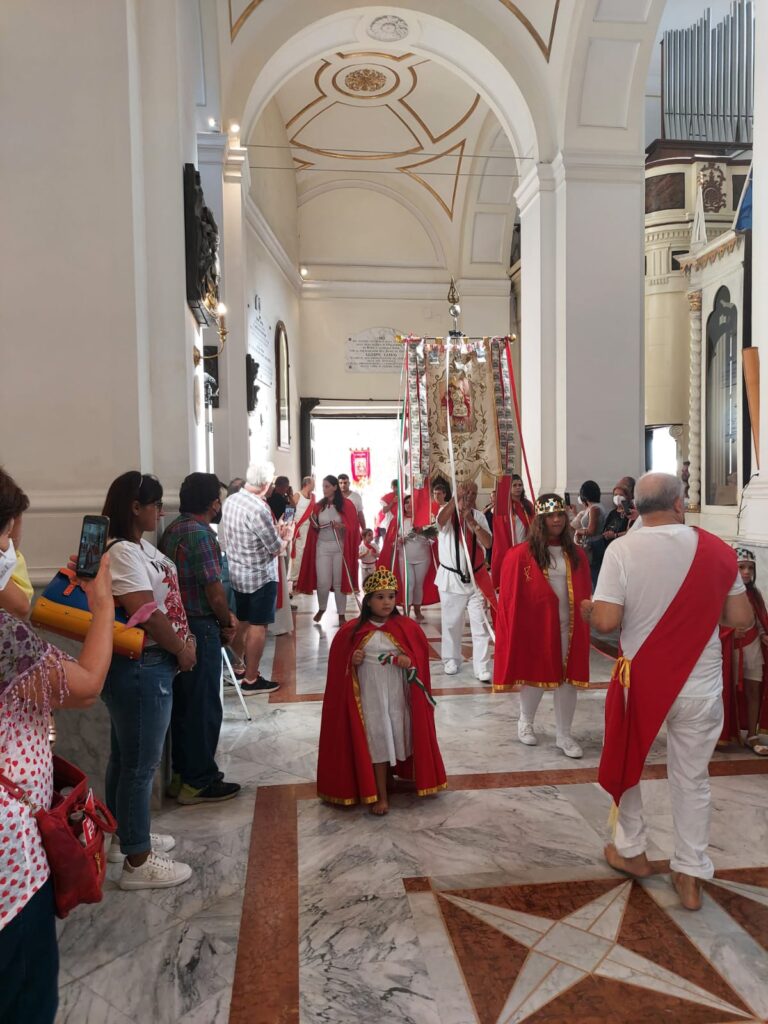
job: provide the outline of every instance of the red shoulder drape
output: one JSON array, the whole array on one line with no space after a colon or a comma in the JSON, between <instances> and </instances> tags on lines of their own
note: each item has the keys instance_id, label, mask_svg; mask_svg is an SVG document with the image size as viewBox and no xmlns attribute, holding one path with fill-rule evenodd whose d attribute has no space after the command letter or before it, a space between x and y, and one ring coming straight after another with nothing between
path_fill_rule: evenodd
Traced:
<instances>
[{"instance_id":1,"label":"red shoulder drape","mask_svg":"<svg viewBox=\"0 0 768 1024\"><path fill-rule=\"evenodd\" d=\"M349 805L359 802L370 803L377 799L377 791L364 724L357 672L351 665L352 654L376 628L367 622L358 630L358 619L345 623L335 636L329 654L327 679L322 711L317 774L317 795L328 802ZM405 762L396 764L397 775L415 781L418 795L429 795L446 787L446 776L436 737L433 707L417 684L409 686L413 744L413 755ZM431 693L428 643L420 627L405 616L395 615L383 627L399 649L410 658L424 687Z\"/></svg>"},{"instance_id":2,"label":"red shoulder drape","mask_svg":"<svg viewBox=\"0 0 768 1024\"><path fill-rule=\"evenodd\" d=\"M359 552L361 532L356 508L350 500L345 498L341 515L346 528L342 546L345 565L342 570L342 592L349 594L357 591L359 575ZM310 521L300 569L295 588L296 593L311 595L316 589L316 562L317 530ZM315 505L313 511L318 512L318 506Z\"/></svg>"},{"instance_id":3,"label":"red shoulder drape","mask_svg":"<svg viewBox=\"0 0 768 1024\"><path fill-rule=\"evenodd\" d=\"M502 569L497 618L493 690L498 691L508 690L520 685L556 688L565 681L585 688L589 682L589 626L580 617L579 603L591 596L591 580L588 562L583 552L578 550L578 565L574 570L567 559L570 584L571 637L567 663L563 667L558 599L544 574L533 558L527 543L518 545L507 552Z\"/></svg>"},{"instance_id":4,"label":"red shoulder drape","mask_svg":"<svg viewBox=\"0 0 768 1024\"><path fill-rule=\"evenodd\" d=\"M491 560L491 574L494 586L499 589L503 562L507 552L514 546L511 525L511 517L517 517L525 528L530 526L532 512L530 506L512 499L510 491L512 481L510 476L504 476L497 483L493 522L493 546Z\"/></svg>"},{"instance_id":5,"label":"red shoulder drape","mask_svg":"<svg viewBox=\"0 0 768 1024\"><path fill-rule=\"evenodd\" d=\"M398 601L403 605L406 600L404 581L402 578L400 558L396 557L397 547L396 543L397 535L397 519L393 518L387 529L377 564L378 567L390 570L396 575L398 583ZM439 596L435 582L436 574L436 567L434 555L434 545L431 545L429 567L424 581L422 606L434 605L439 603Z\"/></svg>"}]
</instances>

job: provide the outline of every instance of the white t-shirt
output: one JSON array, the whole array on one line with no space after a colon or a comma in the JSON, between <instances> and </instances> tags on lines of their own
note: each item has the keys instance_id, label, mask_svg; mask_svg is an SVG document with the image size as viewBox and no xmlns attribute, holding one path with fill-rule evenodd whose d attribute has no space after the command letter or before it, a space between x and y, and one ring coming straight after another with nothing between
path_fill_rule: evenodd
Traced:
<instances>
[{"instance_id":1,"label":"white t-shirt","mask_svg":"<svg viewBox=\"0 0 768 1024\"><path fill-rule=\"evenodd\" d=\"M345 495L343 496L353 503L358 513L361 512L363 507L362 498L357 492L351 490Z\"/></svg>"},{"instance_id":2,"label":"white t-shirt","mask_svg":"<svg viewBox=\"0 0 768 1024\"><path fill-rule=\"evenodd\" d=\"M633 530L606 549L593 600L623 605L624 611L620 638L623 655L631 660L664 614L680 589L693 561L697 546L697 534L690 526L674 524ZM707 699L719 696L722 690L722 654L717 625L680 694L687 698ZM728 596L737 595L746 589L737 570Z\"/></svg>"},{"instance_id":3,"label":"white t-shirt","mask_svg":"<svg viewBox=\"0 0 768 1024\"><path fill-rule=\"evenodd\" d=\"M465 574L469 573L463 544L459 543L459 565L456 564L456 547L453 526L453 516L444 525L438 528L438 558L440 564L436 574L436 583L438 590L453 594L473 593L472 583L463 583L458 573L451 571L444 566L458 568ZM489 533L491 532L484 514L473 508L472 512L475 520L482 529ZM481 564L484 560L484 550L478 538L477 545L476 564ZM469 535L466 543L471 554L473 548L473 537Z\"/></svg>"},{"instance_id":4,"label":"white t-shirt","mask_svg":"<svg viewBox=\"0 0 768 1024\"><path fill-rule=\"evenodd\" d=\"M127 541L120 541L109 548L110 564L113 584L112 589L114 597L141 591L151 591L159 611L166 615L175 631L182 636L188 635L188 623L181 599L176 568L173 562L143 538L139 544Z\"/></svg>"}]
</instances>

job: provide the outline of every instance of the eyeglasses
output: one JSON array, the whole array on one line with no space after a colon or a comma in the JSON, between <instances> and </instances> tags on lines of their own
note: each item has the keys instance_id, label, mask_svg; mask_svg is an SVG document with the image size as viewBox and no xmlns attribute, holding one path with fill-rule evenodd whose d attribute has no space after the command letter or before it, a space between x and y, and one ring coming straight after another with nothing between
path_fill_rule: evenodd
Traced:
<instances>
[{"instance_id":1,"label":"eyeglasses","mask_svg":"<svg viewBox=\"0 0 768 1024\"><path fill-rule=\"evenodd\" d=\"M163 507L163 500L157 500L148 502L142 504L146 507L154 506L158 511L162 511Z\"/></svg>"}]
</instances>

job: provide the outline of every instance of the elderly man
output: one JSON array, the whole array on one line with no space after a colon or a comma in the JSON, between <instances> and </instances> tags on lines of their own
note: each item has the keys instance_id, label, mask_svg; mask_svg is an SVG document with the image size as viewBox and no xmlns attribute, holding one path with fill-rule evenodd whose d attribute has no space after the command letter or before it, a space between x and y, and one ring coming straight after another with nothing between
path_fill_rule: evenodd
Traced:
<instances>
[{"instance_id":1,"label":"elderly man","mask_svg":"<svg viewBox=\"0 0 768 1024\"><path fill-rule=\"evenodd\" d=\"M279 521L277 525L265 499L274 478L274 467L271 462L249 466L244 487L224 502L223 519L227 541L227 556L239 623L235 649L244 643L246 669L242 689L245 694L271 692L279 688L279 684L263 677L258 671L266 640L267 626L274 622L279 581L278 558L292 537L293 525Z\"/></svg>"},{"instance_id":2,"label":"elderly man","mask_svg":"<svg viewBox=\"0 0 768 1024\"><path fill-rule=\"evenodd\" d=\"M299 574L307 533L309 529L309 520L314 504L314 497L315 479L311 476L305 476L302 481L300 490L294 494L292 500L296 510L294 520L294 535L290 551L291 559L289 576L294 586Z\"/></svg>"},{"instance_id":3,"label":"elderly man","mask_svg":"<svg viewBox=\"0 0 768 1024\"><path fill-rule=\"evenodd\" d=\"M473 574L484 568L486 549L491 545L491 536L486 517L475 508L478 487L473 483L459 484L456 499L452 498L437 512L439 566L436 576L441 608L442 656L445 674L457 674L462 664L461 642L465 611L469 614L473 648L473 667L476 678L481 682L490 683L489 636L485 623L482 594L474 587L465 552L470 552ZM462 533L467 547L462 541Z\"/></svg>"},{"instance_id":4,"label":"elderly man","mask_svg":"<svg viewBox=\"0 0 768 1024\"><path fill-rule=\"evenodd\" d=\"M619 805L615 842L606 847L605 856L611 867L637 878L653 873L646 856L646 833L639 780L647 754L663 723L667 727L667 767L674 831L674 852L671 859L672 881L684 908L696 911L701 905L701 879L711 878L715 870L707 852L711 804L708 765L721 731L723 719L722 660L718 624L747 629L754 620L732 549L709 533L684 525L683 482L668 474L648 473L638 481L634 497L643 525L607 548L593 600L582 603L582 614L598 632L609 633L621 627L621 651L606 700L605 741L598 780Z\"/></svg>"},{"instance_id":5,"label":"elderly man","mask_svg":"<svg viewBox=\"0 0 768 1024\"><path fill-rule=\"evenodd\" d=\"M359 493L351 490L349 476L344 473L340 473L337 478L339 483L339 488L344 497L352 502L356 509L359 524L362 531L366 529L366 523L363 508L362 498Z\"/></svg>"}]
</instances>

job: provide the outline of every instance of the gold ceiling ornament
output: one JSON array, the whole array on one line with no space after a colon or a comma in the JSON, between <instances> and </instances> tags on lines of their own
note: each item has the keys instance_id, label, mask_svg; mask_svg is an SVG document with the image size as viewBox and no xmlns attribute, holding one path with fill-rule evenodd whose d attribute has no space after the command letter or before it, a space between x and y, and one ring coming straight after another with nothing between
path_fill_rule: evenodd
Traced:
<instances>
[{"instance_id":1,"label":"gold ceiling ornament","mask_svg":"<svg viewBox=\"0 0 768 1024\"><path fill-rule=\"evenodd\" d=\"M374 93L382 90L386 84L386 76L380 71L373 68L358 68L348 73L344 79L344 83L351 91L356 92Z\"/></svg>"},{"instance_id":2,"label":"gold ceiling ornament","mask_svg":"<svg viewBox=\"0 0 768 1024\"><path fill-rule=\"evenodd\" d=\"M402 173L406 174L428 190L447 214L450 220L453 220L456 196L466 140L462 141L445 151L418 162L397 168ZM457 153L457 161L456 170L450 202L450 206L436 190L422 175L415 173L416 168L423 168L423 174L429 175L429 171L424 169L428 165Z\"/></svg>"},{"instance_id":3,"label":"gold ceiling ornament","mask_svg":"<svg viewBox=\"0 0 768 1024\"><path fill-rule=\"evenodd\" d=\"M447 302L452 305L458 304L460 302L460 298L453 275L450 280L450 285L447 297Z\"/></svg>"}]
</instances>

